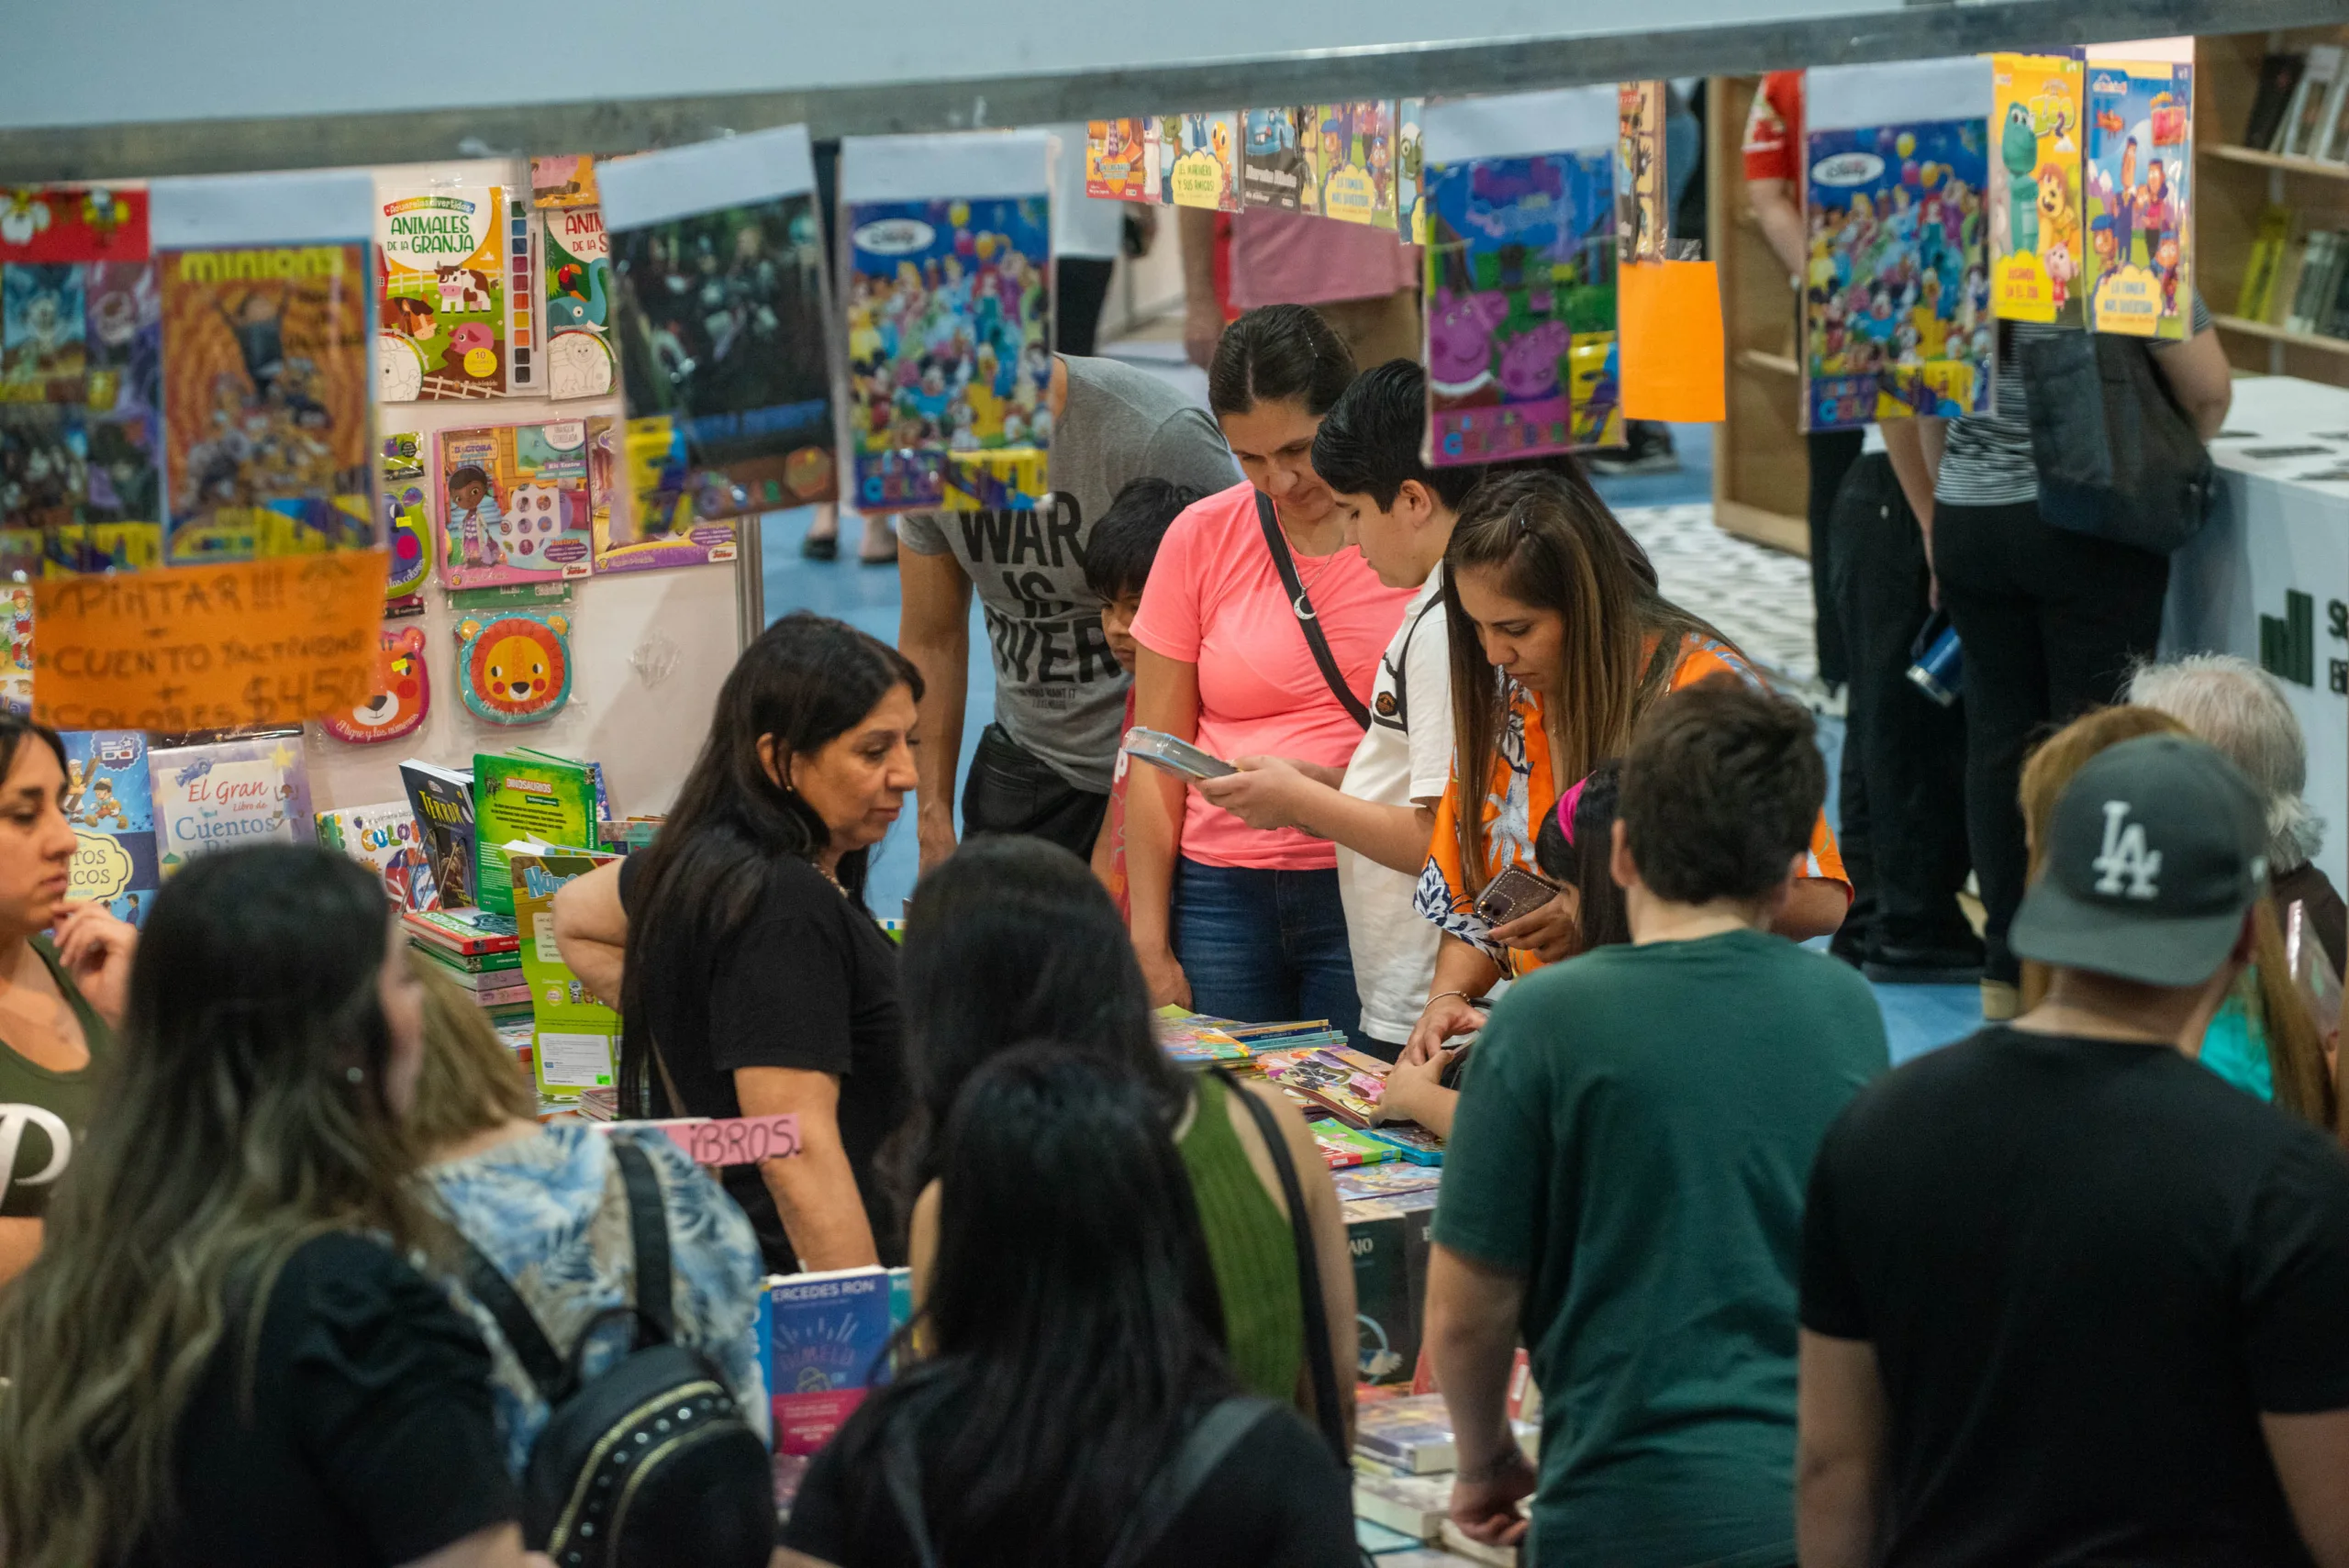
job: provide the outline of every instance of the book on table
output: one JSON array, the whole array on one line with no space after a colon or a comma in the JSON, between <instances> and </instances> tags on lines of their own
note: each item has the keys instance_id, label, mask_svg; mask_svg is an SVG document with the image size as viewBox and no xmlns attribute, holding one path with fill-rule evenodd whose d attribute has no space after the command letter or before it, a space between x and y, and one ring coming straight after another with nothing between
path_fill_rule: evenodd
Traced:
<instances>
[{"instance_id":1,"label":"book on table","mask_svg":"<svg viewBox=\"0 0 2349 1568\"><path fill-rule=\"evenodd\" d=\"M476 906L476 830L473 776L470 771L452 769L412 758L399 763L403 783L422 836L442 912Z\"/></svg>"},{"instance_id":2,"label":"book on table","mask_svg":"<svg viewBox=\"0 0 2349 1568\"><path fill-rule=\"evenodd\" d=\"M474 817L477 827L475 901L483 908L504 914L514 914L513 890L504 846L523 838L558 846L592 846L601 817L596 772L589 764L527 749L504 753L477 753L472 773Z\"/></svg>"}]
</instances>

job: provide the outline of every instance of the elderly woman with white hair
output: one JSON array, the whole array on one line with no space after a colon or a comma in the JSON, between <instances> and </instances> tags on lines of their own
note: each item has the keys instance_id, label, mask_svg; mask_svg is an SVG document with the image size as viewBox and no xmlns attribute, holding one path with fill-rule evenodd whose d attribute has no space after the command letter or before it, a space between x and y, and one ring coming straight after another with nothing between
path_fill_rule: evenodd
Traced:
<instances>
[{"instance_id":1,"label":"elderly woman with white hair","mask_svg":"<svg viewBox=\"0 0 2349 1568\"><path fill-rule=\"evenodd\" d=\"M2236 655L2203 653L2140 666L2129 679L2124 701L2166 713L2235 762L2263 796L2270 835L2269 867L2273 900L2280 922L2294 903L2303 904L2309 923L2338 975L2343 972L2349 916L2342 896L2311 859L2322 842L2323 823L2303 798L2308 766L2303 732L2277 683L2252 662Z\"/></svg>"}]
</instances>

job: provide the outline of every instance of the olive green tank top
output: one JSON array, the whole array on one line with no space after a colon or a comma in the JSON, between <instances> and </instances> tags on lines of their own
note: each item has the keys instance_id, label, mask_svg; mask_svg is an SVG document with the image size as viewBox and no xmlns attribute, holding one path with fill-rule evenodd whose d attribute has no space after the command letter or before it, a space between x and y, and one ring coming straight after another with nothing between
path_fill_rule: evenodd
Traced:
<instances>
[{"instance_id":1,"label":"olive green tank top","mask_svg":"<svg viewBox=\"0 0 2349 1568\"><path fill-rule=\"evenodd\" d=\"M1226 1086L1217 1078L1202 1074L1195 1078L1196 1110L1179 1148L1191 1182L1224 1314L1229 1357L1242 1387L1250 1393L1288 1404L1297 1398L1303 1352L1303 1309L1292 1229L1260 1181L1231 1123Z\"/></svg>"},{"instance_id":2,"label":"olive green tank top","mask_svg":"<svg viewBox=\"0 0 2349 1568\"><path fill-rule=\"evenodd\" d=\"M96 1103L101 1068L112 1058L112 1032L84 998L46 938L36 936L30 941L82 1028L91 1060L84 1067L62 1073L36 1063L0 1040L0 1218L40 1218Z\"/></svg>"}]
</instances>

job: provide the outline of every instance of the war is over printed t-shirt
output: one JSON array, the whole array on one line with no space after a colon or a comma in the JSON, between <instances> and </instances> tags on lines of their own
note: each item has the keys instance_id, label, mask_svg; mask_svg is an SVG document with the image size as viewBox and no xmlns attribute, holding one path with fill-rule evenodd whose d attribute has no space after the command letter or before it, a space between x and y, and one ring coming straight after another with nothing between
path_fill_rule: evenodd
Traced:
<instances>
[{"instance_id":1,"label":"war is over printed t-shirt","mask_svg":"<svg viewBox=\"0 0 2349 1568\"><path fill-rule=\"evenodd\" d=\"M1074 786L1104 795L1109 792L1130 680L1117 662L1100 626L1100 606L1085 584L1083 561L1091 528L1127 482L1152 476L1212 494L1230 486L1239 473L1209 414L1153 375L1112 361L1065 355L1066 399L1051 440L1046 503L1037 509L909 514L900 525L900 541L918 554L952 554L969 576L981 602L997 683L996 718L1014 741Z\"/></svg>"}]
</instances>

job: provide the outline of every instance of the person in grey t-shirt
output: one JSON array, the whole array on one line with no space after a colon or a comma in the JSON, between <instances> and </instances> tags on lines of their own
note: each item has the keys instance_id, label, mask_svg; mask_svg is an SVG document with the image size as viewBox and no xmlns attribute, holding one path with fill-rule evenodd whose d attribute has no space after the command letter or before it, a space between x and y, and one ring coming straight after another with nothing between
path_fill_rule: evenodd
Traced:
<instances>
[{"instance_id":1,"label":"person in grey t-shirt","mask_svg":"<svg viewBox=\"0 0 2349 1568\"><path fill-rule=\"evenodd\" d=\"M1154 476L1211 494L1235 483L1237 468L1213 419L1158 377L1110 360L1061 355L1055 359L1049 395L1052 422L1046 503L1033 511L989 510L907 515L901 522L903 605L898 646L923 674L918 825L921 865L925 870L954 851L953 798L968 681L970 594L977 588L998 683L994 718L979 742L962 805L965 834L1021 833L1043 837L1088 859L1106 809L1130 684L1102 634L1098 600L1086 587L1083 567L1089 529L1129 480Z\"/></svg>"}]
</instances>

